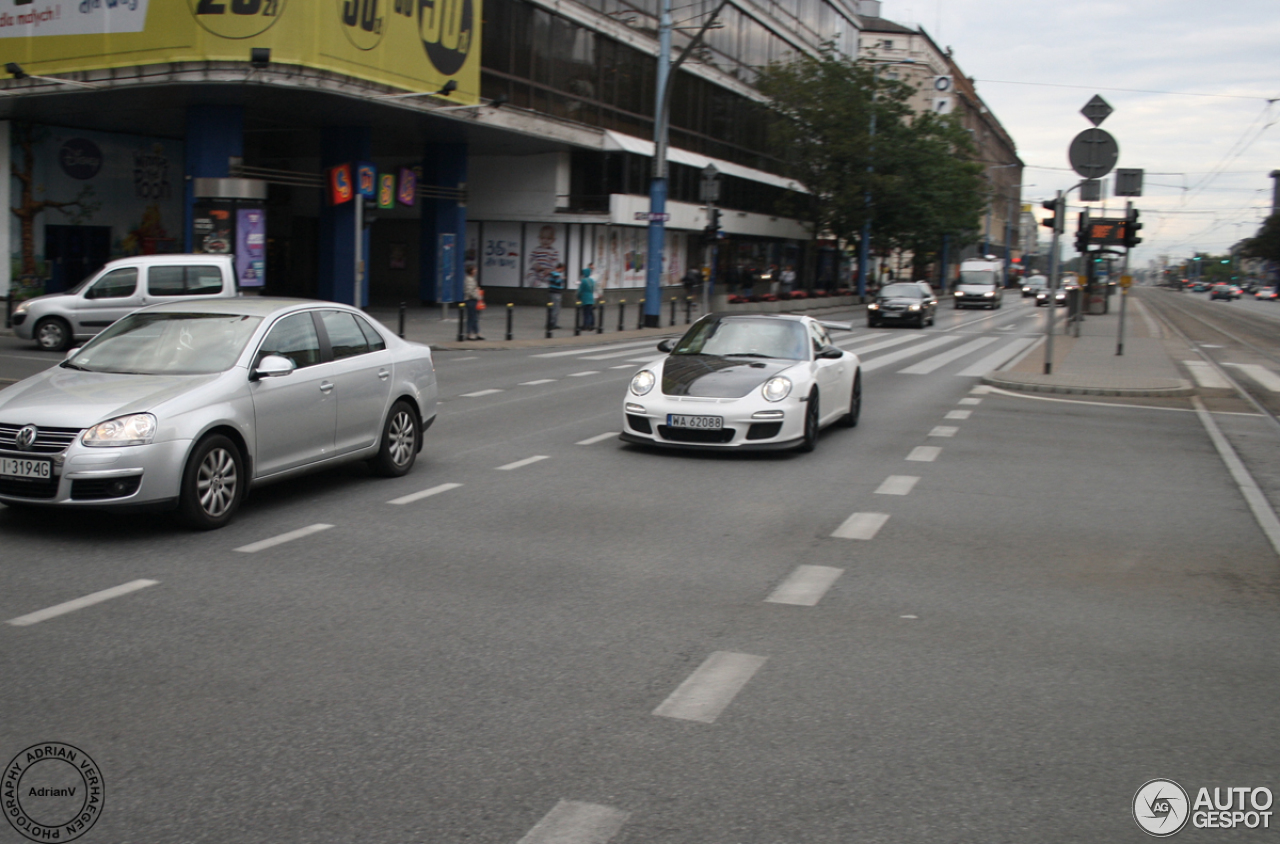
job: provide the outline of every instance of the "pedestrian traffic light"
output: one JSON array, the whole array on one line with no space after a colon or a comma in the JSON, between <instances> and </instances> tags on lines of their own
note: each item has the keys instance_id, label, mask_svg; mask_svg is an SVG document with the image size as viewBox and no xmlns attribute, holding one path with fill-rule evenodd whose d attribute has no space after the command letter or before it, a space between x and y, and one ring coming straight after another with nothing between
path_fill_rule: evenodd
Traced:
<instances>
[{"instance_id":1,"label":"pedestrian traffic light","mask_svg":"<svg viewBox=\"0 0 1280 844\"><path fill-rule=\"evenodd\" d=\"M1078 214L1078 224L1075 241L1076 250L1081 253L1085 253L1090 240L1090 227L1087 210Z\"/></svg>"},{"instance_id":2,"label":"pedestrian traffic light","mask_svg":"<svg viewBox=\"0 0 1280 844\"><path fill-rule=\"evenodd\" d=\"M1141 238L1137 236L1138 231L1142 229L1143 225L1138 220L1140 212L1136 209L1130 209L1126 221L1123 245L1127 248L1131 249L1142 242Z\"/></svg>"}]
</instances>

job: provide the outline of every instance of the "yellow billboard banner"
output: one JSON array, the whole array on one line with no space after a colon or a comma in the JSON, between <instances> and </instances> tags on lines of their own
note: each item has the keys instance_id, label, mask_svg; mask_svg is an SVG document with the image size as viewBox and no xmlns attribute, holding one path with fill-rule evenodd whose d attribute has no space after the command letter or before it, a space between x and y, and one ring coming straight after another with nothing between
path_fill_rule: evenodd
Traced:
<instances>
[{"instance_id":1,"label":"yellow billboard banner","mask_svg":"<svg viewBox=\"0 0 1280 844\"><path fill-rule=\"evenodd\" d=\"M481 0L33 0L0 0L0 37L7 59L19 62L28 73L41 75L178 62L221 61L248 62L251 48L269 47L272 64L298 65L338 73L410 91L437 91L451 78L459 86L451 98L468 105L479 101Z\"/></svg>"}]
</instances>

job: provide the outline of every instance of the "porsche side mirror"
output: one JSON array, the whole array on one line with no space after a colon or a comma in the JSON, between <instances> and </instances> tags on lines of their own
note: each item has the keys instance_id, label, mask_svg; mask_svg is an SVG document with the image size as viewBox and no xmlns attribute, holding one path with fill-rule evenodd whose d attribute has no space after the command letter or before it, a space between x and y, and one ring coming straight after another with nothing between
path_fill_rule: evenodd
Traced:
<instances>
[{"instance_id":1,"label":"porsche side mirror","mask_svg":"<svg viewBox=\"0 0 1280 844\"><path fill-rule=\"evenodd\" d=\"M669 339L664 339L657 344L657 349L662 352L669 353L673 350L673 342Z\"/></svg>"},{"instance_id":2,"label":"porsche side mirror","mask_svg":"<svg viewBox=\"0 0 1280 844\"><path fill-rule=\"evenodd\" d=\"M818 357L822 359L839 359L843 357L844 351L834 346L827 346L818 353Z\"/></svg>"}]
</instances>

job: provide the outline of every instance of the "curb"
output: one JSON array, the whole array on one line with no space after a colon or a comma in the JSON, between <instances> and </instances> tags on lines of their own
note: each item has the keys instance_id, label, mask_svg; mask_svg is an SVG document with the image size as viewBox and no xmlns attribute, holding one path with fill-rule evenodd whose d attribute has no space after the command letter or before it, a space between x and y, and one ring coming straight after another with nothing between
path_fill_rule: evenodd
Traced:
<instances>
[{"instance_id":1,"label":"curb","mask_svg":"<svg viewBox=\"0 0 1280 844\"><path fill-rule=\"evenodd\" d=\"M1169 397L1190 396L1196 393L1196 388L1184 379L1157 378L1142 386L1104 386L1074 383L1067 381L1056 382L1040 379L1051 379L1055 376L1010 376L998 373L989 373L981 378L984 384L1006 390L1014 391L1079 395L1141 397Z\"/></svg>"}]
</instances>

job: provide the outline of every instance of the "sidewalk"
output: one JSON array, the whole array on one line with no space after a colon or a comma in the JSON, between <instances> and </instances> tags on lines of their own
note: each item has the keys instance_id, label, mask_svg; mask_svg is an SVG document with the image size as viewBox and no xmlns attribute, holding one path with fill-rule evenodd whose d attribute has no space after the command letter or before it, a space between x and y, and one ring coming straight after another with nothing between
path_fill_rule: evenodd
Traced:
<instances>
[{"instance_id":1,"label":"sidewalk","mask_svg":"<svg viewBox=\"0 0 1280 844\"><path fill-rule=\"evenodd\" d=\"M1045 344L1041 343L1009 370L989 373L982 378L985 384L1008 390L1084 395L1145 397L1186 396L1197 392L1193 384L1182 376L1167 344L1178 343L1140 303L1143 293L1131 294L1126 314L1123 355L1116 355L1119 320L1119 296L1112 298L1110 314L1086 316L1078 338L1060 333L1067 328L1062 310L1056 315L1052 374L1044 374Z\"/></svg>"}]
</instances>

